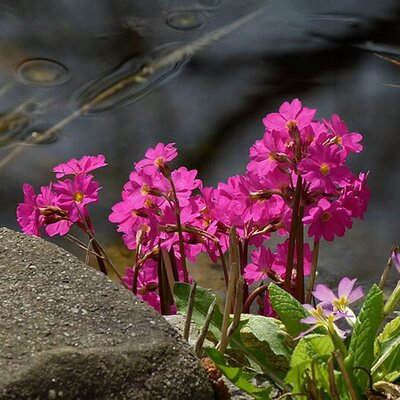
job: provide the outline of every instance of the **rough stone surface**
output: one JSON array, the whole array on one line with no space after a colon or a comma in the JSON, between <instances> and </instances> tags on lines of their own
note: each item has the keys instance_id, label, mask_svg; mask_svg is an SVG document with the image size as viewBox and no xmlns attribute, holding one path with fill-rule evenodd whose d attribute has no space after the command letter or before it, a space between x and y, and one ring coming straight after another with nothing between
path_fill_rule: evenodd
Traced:
<instances>
[{"instance_id":1,"label":"rough stone surface","mask_svg":"<svg viewBox=\"0 0 400 400\"><path fill-rule=\"evenodd\" d=\"M146 305L133 298L130 292L101 274L86 266L76 258L58 247L39 238L31 237L0 228L0 399L200 399L213 399L213 393L208 381L196 358L182 338L165 320Z\"/></svg>"}]
</instances>

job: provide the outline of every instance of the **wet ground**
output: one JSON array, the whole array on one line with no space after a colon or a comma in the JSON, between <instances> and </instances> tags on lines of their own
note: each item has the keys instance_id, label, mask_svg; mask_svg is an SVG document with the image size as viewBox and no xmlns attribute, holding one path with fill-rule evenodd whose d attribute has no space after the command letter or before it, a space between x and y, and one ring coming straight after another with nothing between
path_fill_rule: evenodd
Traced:
<instances>
[{"instance_id":1,"label":"wet ground","mask_svg":"<svg viewBox=\"0 0 400 400\"><path fill-rule=\"evenodd\" d=\"M38 188L52 178L51 169L56 163L87 154L105 153L109 166L97 174L103 187L100 204L91 208L100 241L113 243L118 239L114 226L107 222L110 207L119 200L122 184L126 181L133 162L141 158L146 149L160 141L176 142L180 152L179 163L197 169L206 185L213 185L231 175L244 172L250 146L263 135L262 119L265 114L276 110L283 101L298 97L307 106L318 109L318 117L328 118L335 112L346 121L350 129L364 134L364 153L352 158L352 167L357 171L371 170L369 184L373 194L365 221L357 222L344 238L321 247L321 264L333 277L345 274L358 277L365 282L378 278L392 244L400 242L400 138L399 131L400 66L380 58L376 54L400 61L400 3L395 0L377 2L260 0L238 1L208 0L110 1L84 2L76 0L43 1L3 0L0 4L0 193L1 199L0 224L17 230L15 207L22 198L22 183L30 182Z\"/></svg>"}]
</instances>

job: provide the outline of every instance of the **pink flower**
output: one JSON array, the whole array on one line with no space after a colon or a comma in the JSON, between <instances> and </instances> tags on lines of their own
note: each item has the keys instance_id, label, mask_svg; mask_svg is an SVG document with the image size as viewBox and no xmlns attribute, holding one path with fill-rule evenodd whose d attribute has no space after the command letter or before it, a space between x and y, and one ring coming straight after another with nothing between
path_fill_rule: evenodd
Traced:
<instances>
[{"instance_id":1,"label":"pink flower","mask_svg":"<svg viewBox=\"0 0 400 400\"><path fill-rule=\"evenodd\" d=\"M340 119L339 115L332 115L331 122L324 120L324 124L333 132L329 135L328 142L331 144L336 144L345 150L346 154L350 152L358 153L362 151L363 146L359 142L363 139L361 134L354 132L349 134L348 129L344 121Z\"/></svg>"},{"instance_id":2,"label":"pink flower","mask_svg":"<svg viewBox=\"0 0 400 400\"><path fill-rule=\"evenodd\" d=\"M148 259L143 265L139 271L137 279L137 297L141 300L147 303L155 309L156 311L161 312L160 302L160 298L158 292L158 285L157 264L156 260ZM133 281L133 268L127 268L125 275L123 278L124 281L130 289L132 289Z\"/></svg>"},{"instance_id":3,"label":"pink flower","mask_svg":"<svg viewBox=\"0 0 400 400\"><path fill-rule=\"evenodd\" d=\"M289 238L283 243L277 245L277 250L275 259L272 268L273 271L283 279L285 278L286 272L287 258L289 247ZM308 243L305 243L303 249L303 266L304 276L308 276L310 274L313 255L310 247ZM297 248L295 248L294 266L298 265L297 264ZM293 272L295 272L295 266Z\"/></svg>"},{"instance_id":4,"label":"pink flower","mask_svg":"<svg viewBox=\"0 0 400 400\"><path fill-rule=\"evenodd\" d=\"M273 171L279 166L287 168L289 161L288 149L285 144L289 137L283 134L279 131L273 130L265 132L263 139L258 141L250 148L250 162L247 167L247 171L254 172L259 175L264 175Z\"/></svg>"},{"instance_id":5,"label":"pink flower","mask_svg":"<svg viewBox=\"0 0 400 400\"><path fill-rule=\"evenodd\" d=\"M150 148L146 151L145 155L145 159L140 161L135 164L135 169L138 171L146 167L152 170L156 170L160 167L164 167L166 163L173 160L177 155L177 149L174 147L176 143L170 143L166 145L162 143L158 143L154 149Z\"/></svg>"},{"instance_id":6,"label":"pink flower","mask_svg":"<svg viewBox=\"0 0 400 400\"><path fill-rule=\"evenodd\" d=\"M291 103L285 102L280 106L279 113L271 113L267 115L263 120L265 127L269 130L292 130L295 126L299 130L301 130L310 124L315 114L316 110L307 108L302 106L301 102L296 98Z\"/></svg>"},{"instance_id":7,"label":"pink flower","mask_svg":"<svg viewBox=\"0 0 400 400\"><path fill-rule=\"evenodd\" d=\"M65 163L60 164L53 168L53 172L55 172L57 179L61 178L67 175L77 175L83 173L87 173L91 171L107 165L104 155L100 154L96 156L83 156L80 160L74 159L69 160Z\"/></svg>"},{"instance_id":8,"label":"pink flower","mask_svg":"<svg viewBox=\"0 0 400 400\"><path fill-rule=\"evenodd\" d=\"M345 228L352 228L352 222L348 211L345 210L338 201L331 203L325 198L321 198L316 207L312 207L308 212L307 216L303 217L303 222L310 225L308 232L308 236L314 236L317 241L322 237L328 241L333 241L335 236L343 236L345 232Z\"/></svg>"},{"instance_id":9,"label":"pink flower","mask_svg":"<svg viewBox=\"0 0 400 400\"><path fill-rule=\"evenodd\" d=\"M319 300L323 302L327 302L332 304L335 310L345 313L347 310L348 305L360 299L363 295L363 291L361 287L357 287L357 288L353 290L354 285L357 280L356 278L351 280L345 276L339 283L338 288L338 295L336 296L333 291L326 286L322 284L318 284L313 292L313 296Z\"/></svg>"},{"instance_id":10,"label":"pink flower","mask_svg":"<svg viewBox=\"0 0 400 400\"><path fill-rule=\"evenodd\" d=\"M369 172L365 173L360 173L358 178L353 178L348 184L348 186L344 187L343 191L339 198L343 208L347 209L351 214L352 218L359 218L363 219L363 217L367 209L368 204L371 194L369 189L366 184L366 182Z\"/></svg>"},{"instance_id":11,"label":"pink flower","mask_svg":"<svg viewBox=\"0 0 400 400\"><path fill-rule=\"evenodd\" d=\"M244 276L247 283L251 284L263 279L266 279L272 271L272 266L274 262L275 257L271 250L263 246L251 253L252 262L245 267L245 272Z\"/></svg>"},{"instance_id":12,"label":"pink flower","mask_svg":"<svg viewBox=\"0 0 400 400\"><path fill-rule=\"evenodd\" d=\"M303 307L308 311L310 315L308 317L301 319L301 323L312 325L311 328L300 334L296 339L303 337L317 328L320 327L324 328L328 332L335 331L339 336L344 339L347 333L338 328L334 322L338 320L343 317L343 315L332 310L327 309L322 307L322 304L318 304L315 308L309 304L303 304Z\"/></svg>"},{"instance_id":13,"label":"pink flower","mask_svg":"<svg viewBox=\"0 0 400 400\"><path fill-rule=\"evenodd\" d=\"M36 194L34 193L34 189L32 185L25 183L23 186L24 202L19 204L16 212L17 216L17 220L22 229L23 232L30 235L40 236L40 223L39 218L40 214L36 202Z\"/></svg>"},{"instance_id":14,"label":"pink flower","mask_svg":"<svg viewBox=\"0 0 400 400\"><path fill-rule=\"evenodd\" d=\"M80 174L74 176L73 180L67 179L63 181L59 181L53 185L55 191L59 196L58 202L61 209L68 210L70 221L75 222L81 220L81 216L87 216L87 211L85 207L88 203L98 202L98 192L100 189L98 182L93 180L93 175Z\"/></svg>"},{"instance_id":15,"label":"pink flower","mask_svg":"<svg viewBox=\"0 0 400 400\"><path fill-rule=\"evenodd\" d=\"M345 277L339 282L338 289L338 295L336 296L333 291L323 284L318 284L313 292L314 297L323 302L322 305L325 309L327 303L333 307L333 311L342 314L346 319L350 326L354 326L356 317L353 311L350 309L349 304L351 304L363 297L363 291L360 286L353 290L354 285L357 279L350 280L349 278Z\"/></svg>"},{"instance_id":16,"label":"pink flower","mask_svg":"<svg viewBox=\"0 0 400 400\"><path fill-rule=\"evenodd\" d=\"M400 252L399 248L397 248L392 252L391 257L391 262L392 264L396 269L400 274Z\"/></svg>"},{"instance_id":17,"label":"pink flower","mask_svg":"<svg viewBox=\"0 0 400 400\"><path fill-rule=\"evenodd\" d=\"M42 224L45 228L45 232L51 237L57 235L64 235L68 233L72 224L73 224L68 215L69 214L67 210L63 210L59 205L59 196L52 191L52 185L41 187L41 191L37 198L37 205L40 211Z\"/></svg>"},{"instance_id":18,"label":"pink flower","mask_svg":"<svg viewBox=\"0 0 400 400\"><path fill-rule=\"evenodd\" d=\"M317 144L309 147L309 157L303 159L299 164L298 168L305 181L310 184L310 189L322 191L331 194L336 193L338 187L347 185L347 179L351 176L351 172L343 165L343 161L339 148L332 146L324 146Z\"/></svg>"}]
</instances>

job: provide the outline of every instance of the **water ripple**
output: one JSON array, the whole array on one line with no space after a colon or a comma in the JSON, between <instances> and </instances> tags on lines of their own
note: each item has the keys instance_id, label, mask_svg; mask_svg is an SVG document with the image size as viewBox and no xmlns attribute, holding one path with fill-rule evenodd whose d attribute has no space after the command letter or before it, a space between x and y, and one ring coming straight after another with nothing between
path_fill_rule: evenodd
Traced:
<instances>
[{"instance_id":1,"label":"water ripple","mask_svg":"<svg viewBox=\"0 0 400 400\"><path fill-rule=\"evenodd\" d=\"M26 60L18 65L16 71L16 77L18 81L28 86L37 87L53 87L62 85L68 81L70 77L67 68L60 63L52 60L40 58Z\"/></svg>"},{"instance_id":2,"label":"water ripple","mask_svg":"<svg viewBox=\"0 0 400 400\"><path fill-rule=\"evenodd\" d=\"M86 114L92 114L111 110L134 102L140 99L159 86L176 76L180 71L183 66L188 60L189 56L183 57L178 61L167 65L154 71L144 75L143 72L147 65L152 65L153 61L157 60L169 55L172 51L179 49L182 45L177 43L173 43L159 48L152 52L141 57L136 57L122 64L118 68L91 82L77 91L73 98L76 107L80 109L91 103L95 103L87 109Z\"/></svg>"}]
</instances>

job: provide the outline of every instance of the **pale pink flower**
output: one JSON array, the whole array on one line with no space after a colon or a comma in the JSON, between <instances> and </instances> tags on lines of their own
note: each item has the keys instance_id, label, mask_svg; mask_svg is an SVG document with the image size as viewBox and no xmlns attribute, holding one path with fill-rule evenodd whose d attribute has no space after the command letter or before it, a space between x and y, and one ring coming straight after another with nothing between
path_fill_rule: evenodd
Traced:
<instances>
[{"instance_id":1,"label":"pale pink flower","mask_svg":"<svg viewBox=\"0 0 400 400\"><path fill-rule=\"evenodd\" d=\"M337 297L332 290L323 284L318 284L313 292L312 291L314 297L323 302L322 305L324 308L328 304L332 305L334 311L343 314L350 325L353 326L356 318L354 313L348 305L351 304L363 297L364 293L361 287L353 289L354 285L357 280L356 278L351 280L345 276L339 283L338 288L338 293Z\"/></svg>"}]
</instances>

